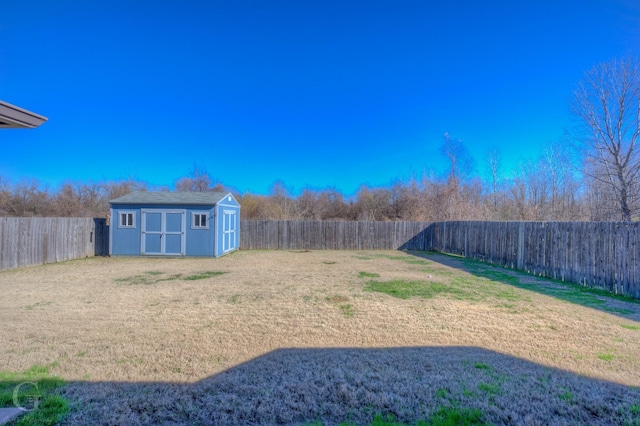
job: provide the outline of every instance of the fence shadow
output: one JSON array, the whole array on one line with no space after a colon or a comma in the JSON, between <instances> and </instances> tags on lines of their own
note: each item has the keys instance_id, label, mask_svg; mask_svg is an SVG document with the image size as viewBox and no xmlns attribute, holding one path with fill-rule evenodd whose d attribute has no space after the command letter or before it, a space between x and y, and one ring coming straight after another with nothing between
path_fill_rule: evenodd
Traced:
<instances>
[{"instance_id":1,"label":"fence shadow","mask_svg":"<svg viewBox=\"0 0 640 426\"><path fill-rule=\"evenodd\" d=\"M572 303L577 304L635 321L640 321L640 302L630 298L617 298L607 291L588 288L572 283L562 282L548 278L535 276L524 272L505 268L495 265L461 257L433 251L406 251L411 255L472 274L478 277L486 278L519 288L525 289L556 298Z\"/></svg>"},{"instance_id":2,"label":"fence shadow","mask_svg":"<svg viewBox=\"0 0 640 426\"><path fill-rule=\"evenodd\" d=\"M338 424L346 421L356 424L369 424L376 414L391 415L399 421L412 424L417 420L430 418L434 412L445 407L456 410L477 409L485 422L496 424L632 424L640 395L638 388L585 377L477 347L408 347L372 349L348 348L279 349L192 384L111 382L71 382L59 391L71 402L72 409L64 424L74 425L95 424L199 424L206 425L249 424L302 424L321 420L323 424Z\"/></svg>"}]
</instances>

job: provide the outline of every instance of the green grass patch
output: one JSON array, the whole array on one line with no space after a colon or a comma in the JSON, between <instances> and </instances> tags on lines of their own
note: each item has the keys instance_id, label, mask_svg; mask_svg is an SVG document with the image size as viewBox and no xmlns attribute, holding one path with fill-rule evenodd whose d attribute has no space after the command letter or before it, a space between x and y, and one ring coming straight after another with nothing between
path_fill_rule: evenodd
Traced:
<instances>
[{"instance_id":1,"label":"green grass patch","mask_svg":"<svg viewBox=\"0 0 640 426\"><path fill-rule=\"evenodd\" d=\"M468 272L474 275L482 277L492 281L518 286L520 283L519 277L514 273L501 270L496 266L487 267L487 265L468 259L464 259L465 267Z\"/></svg>"},{"instance_id":2,"label":"green grass patch","mask_svg":"<svg viewBox=\"0 0 640 426\"><path fill-rule=\"evenodd\" d=\"M412 297L433 298L439 295L450 295L464 298L467 293L459 288L439 283L419 281L395 280L389 281L370 281L365 284L364 290L367 291L384 293L393 297L404 299L408 299Z\"/></svg>"},{"instance_id":3,"label":"green grass patch","mask_svg":"<svg viewBox=\"0 0 640 426\"><path fill-rule=\"evenodd\" d=\"M559 397L561 400L571 402L573 399L573 393L567 390L566 390L560 394L559 393Z\"/></svg>"},{"instance_id":4,"label":"green grass patch","mask_svg":"<svg viewBox=\"0 0 640 426\"><path fill-rule=\"evenodd\" d=\"M551 285L542 285L530 284L520 285L524 288L569 302L576 304L601 310L611 313L626 315L633 314L635 310L608 306L608 298L620 299L621 298L602 290L589 288L567 283L551 283ZM626 302L637 303L639 301L632 300L625 300Z\"/></svg>"},{"instance_id":5,"label":"green grass patch","mask_svg":"<svg viewBox=\"0 0 640 426\"><path fill-rule=\"evenodd\" d=\"M486 383L479 383L478 385L478 389L487 393L491 395L493 395L497 394L500 389L498 385Z\"/></svg>"},{"instance_id":6,"label":"green grass patch","mask_svg":"<svg viewBox=\"0 0 640 426\"><path fill-rule=\"evenodd\" d=\"M502 308L506 309L513 310L516 308L516 305L512 303L503 303L495 305L496 308Z\"/></svg>"},{"instance_id":7,"label":"green grass patch","mask_svg":"<svg viewBox=\"0 0 640 426\"><path fill-rule=\"evenodd\" d=\"M34 425L45 426L51 426L59 424L65 417L69 410L69 404L67 400L58 395L52 394L47 395L43 395L42 400L40 401L37 409L30 412L25 415L19 417L15 423L16 426L30 426Z\"/></svg>"},{"instance_id":8,"label":"green grass patch","mask_svg":"<svg viewBox=\"0 0 640 426\"><path fill-rule=\"evenodd\" d=\"M354 258L360 260L373 260L374 258L373 256L363 255L355 255Z\"/></svg>"},{"instance_id":9,"label":"green grass patch","mask_svg":"<svg viewBox=\"0 0 640 426\"><path fill-rule=\"evenodd\" d=\"M464 263L464 270L475 276L485 278L496 284L507 284L514 287L539 293L584 306L599 309L611 313L623 315L635 314L635 310L610 306L607 299L614 299L640 305L640 301L627 296L613 294L606 290L586 287L581 285L550 278L536 277L539 282L533 283L521 283L521 277L529 275L523 272L507 269L497 265L492 265L473 259L469 259L443 253L439 254L454 258ZM517 300L523 297L516 292L501 290L494 296L509 300Z\"/></svg>"},{"instance_id":10,"label":"green grass patch","mask_svg":"<svg viewBox=\"0 0 640 426\"><path fill-rule=\"evenodd\" d=\"M487 364L481 363L475 363L474 367L477 369L486 370L490 370L493 368Z\"/></svg>"},{"instance_id":11,"label":"green grass patch","mask_svg":"<svg viewBox=\"0 0 640 426\"><path fill-rule=\"evenodd\" d=\"M608 353L601 353L597 355L597 358L607 362L611 362L615 357L614 354Z\"/></svg>"},{"instance_id":12,"label":"green grass patch","mask_svg":"<svg viewBox=\"0 0 640 426\"><path fill-rule=\"evenodd\" d=\"M9 424L16 425L55 425L62 421L69 410L69 405L68 401L55 393L58 388L64 386L65 382L58 377L50 376L49 368L57 364L53 363L47 366L37 364L20 373L0 371L0 407L13 407L18 406L32 410L14 420Z\"/></svg>"},{"instance_id":13,"label":"green grass patch","mask_svg":"<svg viewBox=\"0 0 640 426\"><path fill-rule=\"evenodd\" d=\"M493 296L499 299L502 299L510 301L516 301L525 299L521 294L512 288L507 287L505 288L496 289L496 290Z\"/></svg>"},{"instance_id":14,"label":"green grass patch","mask_svg":"<svg viewBox=\"0 0 640 426\"><path fill-rule=\"evenodd\" d=\"M365 285L364 290L368 291L385 293L394 297L405 299L413 297L432 298L440 295L449 297L458 300L464 300L473 302L484 301L490 298L503 299L510 301L528 300L525 294L518 290L512 289L503 284L492 282L486 280L480 281L472 275L461 272L445 283L434 281L410 281L401 279L386 281L369 280Z\"/></svg>"},{"instance_id":15,"label":"green grass patch","mask_svg":"<svg viewBox=\"0 0 640 426\"><path fill-rule=\"evenodd\" d=\"M377 273L373 273L367 272L361 271L363 272L359 272L359 277L362 278L378 278L381 276Z\"/></svg>"},{"instance_id":16,"label":"green grass patch","mask_svg":"<svg viewBox=\"0 0 640 426\"><path fill-rule=\"evenodd\" d=\"M440 277L450 277L454 275L454 272L450 270L446 269L439 268L434 267L430 267L426 268L422 268L418 270L426 274L431 274L436 275Z\"/></svg>"},{"instance_id":17,"label":"green grass patch","mask_svg":"<svg viewBox=\"0 0 640 426\"><path fill-rule=\"evenodd\" d=\"M221 271L207 271L199 273L192 275L191 275L184 277L184 280L188 280L192 281L195 280L199 280L217 276L225 274L227 272Z\"/></svg>"},{"instance_id":18,"label":"green grass patch","mask_svg":"<svg viewBox=\"0 0 640 426\"><path fill-rule=\"evenodd\" d=\"M423 258L419 257L404 255L396 255L380 254L375 257L381 258L385 258L385 259L401 261L408 264L417 265L426 265L431 264L431 261L427 260Z\"/></svg>"},{"instance_id":19,"label":"green grass patch","mask_svg":"<svg viewBox=\"0 0 640 426\"><path fill-rule=\"evenodd\" d=\"M125 284L130 285L149 285L154 284L160 282L176 280L181 278L181 275L178 274L167 277L161 278L159 274L154 275L144 274L142 275L137 275L128 277L120 278L113 280L116 282Z\"/></svg>"},{"instance_id":20,"label":"green grass patch","mask_svg":"<svg viewBox=\"0 0 640 426\"><path fill-rule=\"evenodd\" d=\"M485 301L490 298L502 300L506 300L510 302L523 301L531 301L524 292L507 284L489 279L481 278L463 271L460 271L450 279L451 284L459 289L463 292L456 298L471 301Z\"/></svg>"},{"instance_id":21,"label":"green grass patch","mask_svg":"<svg viewBox=\"0 0 640 426\"><path fill-rule=\"evenodd\" d=\"M160 271L147 271L140 275L133 276L115 279L115 282L131 285L150 285L162 282L177 280L186 280L188 281L199 280L221 275L227 272L215 271L207 271L185 276L181 274L175 274L167 276L164 276L165 273Z\"/></svg>"},{"instance_id":22,"label":"green grass patch","mask_svg":"<svg viewBox=\"0 0 640 426\"><path fill-rule=\"evenodd\" d=\"M341 304L343 305L339 305L339 307L342 313L346 318L350 318L354 316L355 314L353 307L351 304Z\"/></svg>"},{"instance_id":23,"label":"green grass patch","mask_svg":"<svg viewBox=\"0 0 640 426\"><path fill-rule=\"evenodd\" d=\"M427 265L431 262L429 262L423 259L417 258L407 258L403 259L403 261L408 264L417 265Z\"/></svg>"},{"instance_id":24,"label":"green grass patch","mask_svg":"<svg viewBox=\"0 0 640 426\"><path fill-rule=\"evenodd\" d=\"M150 281L149 280L146 276L136 275L138 276L134 276L121 278L114 279L115 282L121 283L125 283L131 285L146 284Z\"/></svg>"},{"instance_id":25,"label":"green grass patch","mask_svg":"<svg viewBox=\"0 0 640 426\"><path fill-rule=\"evenodd\" d=\"M348 297L340 295L334 295L332 296L328 296L324 299L328 302L335 304L337 304L344 317L349 318L353 317L355 315L354 306L348 303L344 303L349 301Z\"/></svg>"},{"instance_id":26,"label":"green grass patch","mask_svg":"<svg viewBox=\"0 0 640 426\"><path fill-rule=\"evenodd\" d=\"M441 388L437 390L435 396L438 398L446 399L448 397L449 393L447 389Z\"/></svg>"},{"instance_id":27,"label":"green grass patch","mask_svg":"<svg viewBox=\"0 0 640 426\"><path fill-rule=\"evenodd\" d=\"M626 329L633 330L640 330L640 327L635 325L620 324L620 326Z\"/></svg>"},{"instance_id":28,"label":"green grass patch","mask_svg":"<svg viewBox=\"0 0 640 426\"><path fill-rule=\"evenodd\" d=\"M477 409L466 409L454 407L441 407L431 417L428 422L418 422L417 425L432 426L469 426L482 425L486 424L482 420L483 415L481 411Z\"/></svg>"},{"instance_id":29,"label":"green grass patch","mask_svg":"<svg viewBox=\"0 0 640 426\"><path fill-rule=\"evenodd\" d=\"M397 421L394 415L390 414L384 415L380 414L376 414L371 422L366 424L366 426L473 426L486 425L482 420L483 415L481 411L477 409L463 409L455 407L440 407L428 420L419 420L409 424ZM305 423L305 426L323 426L322 420L317 422ZM347 421L339 424L341 426L356 426L355 423Z\"/></svg>"},{"instance_id":30,"label":"green grass patch","mask_svg":"<svg viewBox=\"0 0 640 426\"><path fill-rule=\"evenodd\" d=\"M29 305L27 305L23 308L26 310L32 310L36 308L46 306L51 304L53 302L49 301L47 302L39 302Z\"/></svg>"},{"instance_id":31,"label":"green grass patch","mask_svg":"<svg viewBox=\"0 0 640 426\"><path fill-rule=\"evenodd\" d=\"M383 416L379 414L375 415L373 420L370 424L370 426L405 426L404 423L397 422L394 416L390 414Z\"/></svg>"}]
</instances>

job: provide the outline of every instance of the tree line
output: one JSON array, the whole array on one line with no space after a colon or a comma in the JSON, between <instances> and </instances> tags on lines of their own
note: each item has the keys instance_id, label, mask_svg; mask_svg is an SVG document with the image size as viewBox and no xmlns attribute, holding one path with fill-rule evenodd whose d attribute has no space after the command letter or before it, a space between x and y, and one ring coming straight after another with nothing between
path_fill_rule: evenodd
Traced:
<instances>
[{"instance_id":1,"label":"tree line","mask_svg":"<svg viewBox=\"0 0 640 426\"><path fill-rule=\"evenodd\" d=\"M546 144L536 159L523 162L513 171L504 170L498 147L488 150L480 162L473 158L462 141L447 133L443 136L440 151L448 170L442 174L429 173L377 187L362 185L354 195L348 197L335 188L305 189L296 194L282 180L273 184L268 195L241 194L221 182L214 181L204 169L195 166L188 175L177 179L174 185L175 191L231 191L240 202L242 219L322 220L431 221L456 220L616 221L640 220L640 156L637 145L640 134L640 68L637 59L627 57L596 65L586 73L575 89L570 106L577 123L566 138ZM81 216L104 217L109 213L109 200L140 190L170 190L170 188L151 188L145 182L134 179L98 182L67 182L55 190L49 190L37 181L25 180L14 183L0 177L0 216Z\"/></svg>"}]
</instances>

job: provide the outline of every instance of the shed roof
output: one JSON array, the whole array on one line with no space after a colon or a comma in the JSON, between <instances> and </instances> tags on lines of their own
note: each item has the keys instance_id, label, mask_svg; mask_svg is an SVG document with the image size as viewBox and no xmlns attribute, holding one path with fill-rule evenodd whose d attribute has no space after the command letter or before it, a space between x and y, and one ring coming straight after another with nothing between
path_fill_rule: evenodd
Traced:
<instances>
[{"instance_id":1,"label":"shed roof","mask_svg":"<svg viewBox=\"0 0 640 426\"><path fill-rule=\"evenodd\" d=\"M221 192L171 192L165 191L159 192L137 191L115 199L111 200L109 204L156 204L165 205L172 204L195 205L212 205L217 203L230 194Z\"/></svg>"},{"instance_id":2,"label":"shed roof","mask_svg":"<svg viewBox=\"0 0 640 426\"><path fill-rule=\"evenodd\" d=\"M0 128L33 128L37 127L48 120L46 117L37 114L0 100Z\"/></svg>"}]
</instances>

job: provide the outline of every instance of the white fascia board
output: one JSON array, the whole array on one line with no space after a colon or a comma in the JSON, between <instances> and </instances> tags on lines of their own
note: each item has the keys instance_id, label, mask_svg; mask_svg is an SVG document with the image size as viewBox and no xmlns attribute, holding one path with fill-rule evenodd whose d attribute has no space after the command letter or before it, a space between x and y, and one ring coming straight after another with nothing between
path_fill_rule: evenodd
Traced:
<instances>
[{"instance_id":1,"label":"white fascia board","mask_svg":"<svg viewBox=\"0 0 640 426\"><path fill-rule=\"evenodd\" d=\"M0 128L35 128L47 121L47 118L38 114L29 111L0 100Z\"/></svg>"}]
</instances>

